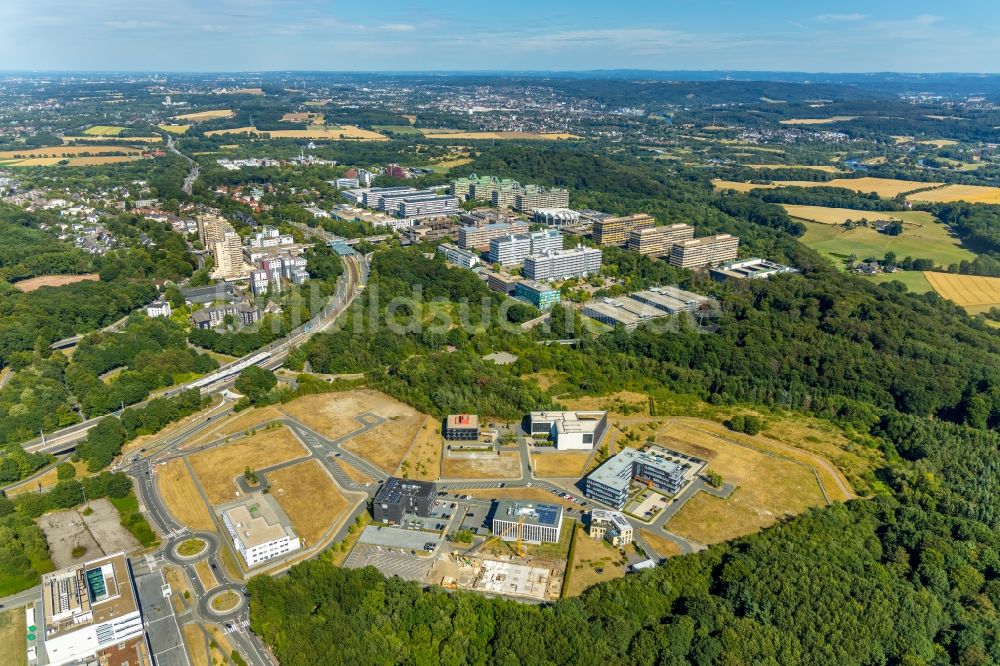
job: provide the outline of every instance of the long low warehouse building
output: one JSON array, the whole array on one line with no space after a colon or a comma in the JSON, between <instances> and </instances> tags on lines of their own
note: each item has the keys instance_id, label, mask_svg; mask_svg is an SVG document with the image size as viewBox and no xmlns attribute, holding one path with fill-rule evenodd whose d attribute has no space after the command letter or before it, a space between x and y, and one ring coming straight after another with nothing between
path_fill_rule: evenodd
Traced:
<instances>
[{"instance_id":1,"label":"long low warehouse building","mask_svg":"<svg viewBox=\"0 0 1000 666\"><path fill-rule=\"evenodd\" d=\"M710 298L675 287L656 287L616 298L604 298L585 303L583 307L584 315L611 326L623 326L628 330L633 330L644 323L682 312L693 312L714 302Z\"/></svg>"}]
</instances>

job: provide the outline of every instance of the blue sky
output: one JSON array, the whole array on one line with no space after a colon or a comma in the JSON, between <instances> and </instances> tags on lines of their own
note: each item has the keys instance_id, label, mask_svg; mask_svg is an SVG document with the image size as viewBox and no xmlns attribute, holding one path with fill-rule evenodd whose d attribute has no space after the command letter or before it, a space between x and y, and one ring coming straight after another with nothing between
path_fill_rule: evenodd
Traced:
<instances>
[{"instance_id":1,"label":"blue sky","mask_svg":"<svg viewBox=\"0 0 1000 666\"><path fill-rule=\"evenodd\" d=\"M0 0L0 69L141 70L385 70L486 69L563 70L609 68L834 71L949 71L1000 72L1000 3L990 0L937 2L892 0L862 2L675 0L618 2L525 0L377 0L345 2L325 0Z\"/></svg>"}]
</instances>

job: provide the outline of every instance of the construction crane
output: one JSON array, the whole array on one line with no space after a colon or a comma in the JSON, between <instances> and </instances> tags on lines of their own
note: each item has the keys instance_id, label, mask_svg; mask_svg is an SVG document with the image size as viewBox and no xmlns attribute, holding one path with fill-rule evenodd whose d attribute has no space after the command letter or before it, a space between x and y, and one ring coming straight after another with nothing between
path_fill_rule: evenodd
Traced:
<instances>
[{"instance_id":1,"label":"construction crane","mask_svg":"<svg viewBox=\"0 0 1000 666\"><path fill-rule=\"evenodd\" d=\"M468 555L473 555L477 554L488 545L505 538L512 536L512 530L516 530L515 546L519 558L525 558L527 553L523 539L523 534L524 516L519 516L518 520L516 524L508 527L506 531L493 535L482 542L479 546L474 548L466 553Z\"/></svg>"}]
</instances>

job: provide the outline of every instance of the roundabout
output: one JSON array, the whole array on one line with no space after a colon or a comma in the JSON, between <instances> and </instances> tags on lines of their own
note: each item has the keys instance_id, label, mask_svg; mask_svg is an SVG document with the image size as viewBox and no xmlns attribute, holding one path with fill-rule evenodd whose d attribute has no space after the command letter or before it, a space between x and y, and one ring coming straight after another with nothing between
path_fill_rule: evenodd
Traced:
<instances>
[{"instance_id":1,"label":"roundabout","mask_svg":"<svg viewBox=\"0 0 1000 666\"><path fill-rule=\"evenodd\" d=\"M213 617L219 620L230 619L240 613L246 604L247 600L241 590L241 586L237 584L225 584L208 591L199 602L199 612L204 617Z\"/></svg>"},{"instance_id":2,"label":"roundabout","mask_svg":"<svg viewBox=\"0 0 1000 666\"><path fill-rule=\"evenodd\" d=\"M176 564L188 564L204 557L214 555L218 549L218 542L216 534L204 532L196 532L170 541L165 550L166 558Z\"/></svg>"}]
</instances>

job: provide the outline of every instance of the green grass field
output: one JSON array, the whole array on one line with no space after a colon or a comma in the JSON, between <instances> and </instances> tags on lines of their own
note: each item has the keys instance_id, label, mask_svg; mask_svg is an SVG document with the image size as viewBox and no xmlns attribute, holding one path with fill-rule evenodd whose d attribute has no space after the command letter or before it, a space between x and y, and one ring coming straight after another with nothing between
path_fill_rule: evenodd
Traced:
<instances>
[{"instance_id":1,"label":"green grass field","mask_svg":"<svg viewBox=\"0 0 1000 666\"><path fill-rule=\"evenodd\" d=\"M390 132L398 134L415 135L422 135L422 131L411 126L372 125L372 130L379 132Z\"/></svg>"},{"instance_id":2,"label":"green grass field","mask_svg":"<svg viewBox=\"0 0 1000 666\"><path fill-rule=\"evenodd\" d=\"M934 290L921 271L902 271L902 272L891 274L881 274L864 278L870 279L879 284L895 281L901 282L906 286L909 291L919 294L926 293Z\"/></svg>"},{"instance_id":3,"label":"green grass field","mask_svg":"<svg viewBox=\"0 0 1000 666\"><path fill-rule=\"evenodd\" d=\"M840 226L804 221L806 232L802 239L804 243L838 263L853 254L860 259L871 257L881 258L889 251L895 252L900 259L907 257L932 259L937 265L946 267L950 264L975 259L974 253L960 247L957 239L949 235L947 227L935 221L930 213L920 211L895 213L904 223L904 232L898 236L890 236L865 227L847 230Z\"/></svg>"},{"instance_id":4,"label":"green grass field","mask_svg":"<svg viewBox=\"0 0 1000 666\"><path fill-rule=\"evenodd\" d=\"M116 136L127 129L126 127L97 125L86 129L83 133L87 135L98 136Z\"/></svg>"}]
</instances>

